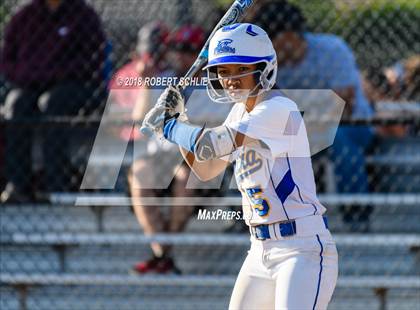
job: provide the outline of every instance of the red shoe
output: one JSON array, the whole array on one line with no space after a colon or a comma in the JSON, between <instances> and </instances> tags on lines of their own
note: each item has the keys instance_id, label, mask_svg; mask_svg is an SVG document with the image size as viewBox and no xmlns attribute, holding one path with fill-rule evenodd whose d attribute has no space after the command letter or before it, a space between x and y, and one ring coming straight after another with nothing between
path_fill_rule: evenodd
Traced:
<instances>
[{"instance_id":1,"label":"red shoe","mask_svg":"<svg viewBox=\"0 0 420 310\"><path fill-rule=\"evenodd\" d=\"M176 267L172 258L162 257L152 257L152 258L146 261L140 262L133 266L133 270L137 273L142 274L151 272L162 273L162 274L167 273L171 273L180 274L180 270Z\"/></svg>"},{"instance_id":2,"label":"red shoe","mask_svg":"<svg viewBox=\"0 0 420 310\"><path fill-rule=\"evenodd\" d=\"M156 272L159 273L168 273L181 274L180 270L176 267L174 262L172 258L163 258L159 260L156 267Z\"/></svg>"}]
</instances>

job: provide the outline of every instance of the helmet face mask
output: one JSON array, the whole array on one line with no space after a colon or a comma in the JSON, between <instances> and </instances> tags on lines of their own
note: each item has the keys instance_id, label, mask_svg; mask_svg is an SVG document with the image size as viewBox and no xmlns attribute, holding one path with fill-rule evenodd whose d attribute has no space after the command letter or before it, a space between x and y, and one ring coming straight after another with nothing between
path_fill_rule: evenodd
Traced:
<instances>
[{"instance_id":1,"label":"helmet face mask","mask_svg":"<svg viewBox=\"0 0 420 310\"><path fill-rule=\"evenodd\" d=\"M234 75L223 77L218 76L217 71L217 66L208 69L208 91L211 93L210 97L215 101L221 103L228 103L245 102L247 98L251 97L255 97L259 94L261 87L261 81L262 71L258 69L248 72L242 74ZM248 76L253 76L254 78L255 84L252 89L241 88L230 90L225 86L228 80L240 80L241 78L245 78Z\"/></svg>"},{"instance_id":2,"label":"helmet face mask","mask_svg":"<svg viewBox=\"0 0 420 310\"><path fill-rule=\"evenodd\" d=\"M277 73L277 64L276 53L270 39L263 29L255 25L245 23L243 24L236 24L219 29L210 41L208 63L206 67L208 77L207 90L209 97L216 102L222 103L245 102L247 98L257 96L263 92L270 90L275 84ZM255 86L253 89L244 89L243 91L233 92L228 90L223 87L224 83L227 79L238 79L246 77L251 74L254 74ZM255 70L244 74L221 77L217 75L217 66L222 65L233 65L257 65Z\"/></svg>"}]
</instances>

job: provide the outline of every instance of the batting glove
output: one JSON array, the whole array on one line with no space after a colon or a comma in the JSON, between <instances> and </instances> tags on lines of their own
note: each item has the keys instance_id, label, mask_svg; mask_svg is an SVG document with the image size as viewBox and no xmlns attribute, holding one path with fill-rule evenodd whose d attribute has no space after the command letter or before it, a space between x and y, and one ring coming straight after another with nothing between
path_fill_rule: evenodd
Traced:
<instances>
[{"instance_id":1,"label":"batting glove","mask_svg":"<svg viewBox=\"0 0 420 310\"><path fill-rule=\"evenodd\" d=\"M163 137L163 128L168 121L174 118L181 117L183 121L186 121L185 106L184 98L181 93L177 88L173 86L169 86L160 96L155 105L146 115L143 121L143 126L154 132L158 137Z\"/></svg>"}]
</instances>

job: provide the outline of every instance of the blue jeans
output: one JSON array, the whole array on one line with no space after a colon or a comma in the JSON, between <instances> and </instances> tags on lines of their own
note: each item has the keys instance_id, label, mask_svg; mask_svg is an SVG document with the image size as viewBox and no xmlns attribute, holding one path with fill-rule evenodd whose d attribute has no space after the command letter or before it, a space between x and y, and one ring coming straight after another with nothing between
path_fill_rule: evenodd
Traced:
<instances>
[{"instance_id":1,"label":"blue jeans","mask_svg":"<svg viewBox=\"0 0 420 310\"><path fill-rule=\"evenodd\" d=\"M331 154L334 161L337 190L340 193L367 193L369 190L368 177L366 171L365 151L372 141L373 137L373 129L367 126L340 126L337 131ZM372 206L368 205L365 206L353 205L345 207L343 205L340 209L343 217L343 221L347 223L352 223L352 230L369 231L369 217L373 210ZM354 226L356 221L358 226ZM365 223L363 227L361 223Z\"/></svg>"},{"instance_id":2,"label":"blue jeans","mask_svg":"<svg viewBox=\"0 0 420 310\"><path fill-rule=\"evenodd\" d=\"M373 137L373 131L371 127L367 126L340 126L337 131L333 146L331 150L332 159L335 165L335 174L337 183L337 191L340 193L365 193L369 191L368 177L366 171L365 151L372 141Z\"/></svg>"}]
</instances>

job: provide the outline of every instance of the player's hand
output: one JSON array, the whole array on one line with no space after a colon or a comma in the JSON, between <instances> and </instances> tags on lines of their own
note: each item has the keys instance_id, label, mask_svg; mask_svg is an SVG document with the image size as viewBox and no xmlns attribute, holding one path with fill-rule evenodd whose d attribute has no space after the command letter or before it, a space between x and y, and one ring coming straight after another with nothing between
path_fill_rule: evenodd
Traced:
<instances>
[{"instance_id":1,"label":"player's hand","mask_svg":"<svg viewBox=\"0 0 420 310\"><path fill-rule=\"evenodd\" d=\"M185 105L183 96L178 88L174 86L170 85L165 90L161 95L158 100L156 104L158 106L165 106L165 107L179 111L184 109L184 105Z\"/></svg>"},{"instance_id":2,"label":"player's hand","mask_svg":"<svg viewBox=\"0 0 420 310\"><path fill-rule=\"evenodd\" d=\"M164 136L163 135L163 129L166 123L173 118L177 118L182 114L185 121L185 115L184 110L185 105L183 96L177 88L173 86L169 86L161 95L157 101L155 105L146 115L144 119L142 128L146 128L154 133L160 137Z\"/></svg>"}]
</instances>

